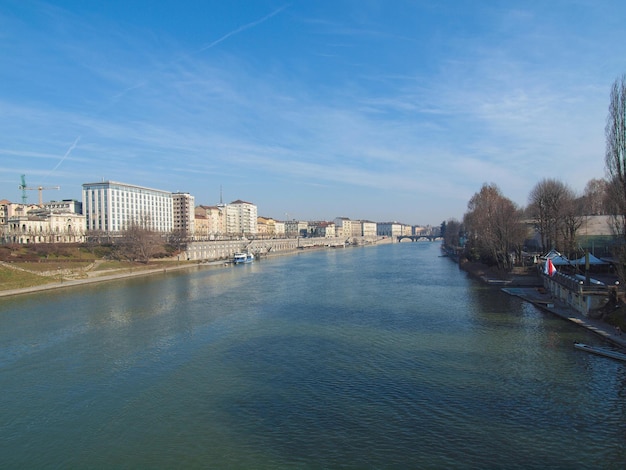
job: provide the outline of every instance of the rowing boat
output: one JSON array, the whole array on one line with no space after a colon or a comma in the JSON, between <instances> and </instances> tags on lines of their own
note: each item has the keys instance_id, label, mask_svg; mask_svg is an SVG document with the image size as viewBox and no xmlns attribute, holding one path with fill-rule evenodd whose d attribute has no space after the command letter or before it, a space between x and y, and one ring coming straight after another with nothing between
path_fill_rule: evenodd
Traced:
<instances>
[{"instance_id":1,"label":"rowing boat","mask_svg":"<svg viewBox=\"0 0 626 470\"><path fill-rule=\"evenodd\" d=\"M575 342L574 345L575 348L589 352L598 355L611 358L617 360L626 361L626 354L613 350L588 345L583 343Z\"/></svg>"}]
</instances>

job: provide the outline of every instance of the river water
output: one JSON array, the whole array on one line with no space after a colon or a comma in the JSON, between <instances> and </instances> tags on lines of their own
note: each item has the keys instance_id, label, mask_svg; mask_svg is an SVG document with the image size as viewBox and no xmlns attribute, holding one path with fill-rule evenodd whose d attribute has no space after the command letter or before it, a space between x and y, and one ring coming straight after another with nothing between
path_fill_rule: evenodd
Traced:
<instances>
[{"instance_id":1,"label":"river water","mask_svg":"<svg viewBox=\"0 0 626 470\"><path fill-rule=\"evenodd\" d=\"M425 242L311 252L267 259L254 264L171 273L0 300L0 468L113 468L623 468L626 461L626 365L587 354L571 347L575 339L598 345L601 341L591 333L470 278L448 259L440 257L438 244Z\"/></svg>"}]
</instances>

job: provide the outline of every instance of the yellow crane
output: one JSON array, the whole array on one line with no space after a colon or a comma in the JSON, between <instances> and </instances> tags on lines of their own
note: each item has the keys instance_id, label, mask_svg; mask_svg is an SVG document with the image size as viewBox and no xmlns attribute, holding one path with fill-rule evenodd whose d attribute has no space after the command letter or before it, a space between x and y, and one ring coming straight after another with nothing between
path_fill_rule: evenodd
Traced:
<instances>
[{"instance_id":1,"label":"yellow crane","mask_svg":"<svg viewBox=\"0 0 626 470\"><path fill-rule=\"evenodd\" d=\"M58 190L61 188L58 186L45 187L41 186L33 187L27 187L25 179L25 175L21 175L21 184L18 189L22 190L22 204L26 204L27 198L26 190L37 190L39 193L39 207L43 206L42 193L43 190Z\"/></svg>"}]
</instances>

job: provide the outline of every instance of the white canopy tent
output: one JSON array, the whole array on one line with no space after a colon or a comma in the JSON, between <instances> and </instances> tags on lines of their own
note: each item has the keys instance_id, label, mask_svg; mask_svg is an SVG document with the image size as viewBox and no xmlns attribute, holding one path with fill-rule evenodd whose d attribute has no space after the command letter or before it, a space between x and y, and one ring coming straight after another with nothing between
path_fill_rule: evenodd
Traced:
<instances>
[{"instance_id":1,"label":"white canopy tent","mask_svg":"<svg viewBox=\"0 0 626 470\"><path fill-rule=\"evenodd\" d=\"M591 254L589 254L589 264L592 265L607 265L611 263L609 263L598 258ZM584 256L576 260L574 260L570 263L577 265L584 265L586 264L586 260L585 256Z\"/></svg>"}]
</instances>

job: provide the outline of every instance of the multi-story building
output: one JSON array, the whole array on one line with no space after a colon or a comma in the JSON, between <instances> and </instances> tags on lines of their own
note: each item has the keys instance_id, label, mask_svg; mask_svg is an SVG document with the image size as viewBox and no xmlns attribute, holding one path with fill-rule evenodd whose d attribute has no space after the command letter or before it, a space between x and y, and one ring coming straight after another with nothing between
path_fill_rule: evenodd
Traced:
<instances>
[{"instance_id":1,"label":"multi-story building","mask_svg":"<svg viewBox=\"0 0 626 470\"><path fill-rule=\"evenodd\" d=\"M32 243L77 243L84 242L85 236L85 215L67 212L63 213L59 212L53 213L42 209L30 211L27 215L15 215L9 218L2 237L5 243L29 244Z\"/></svg>"},{"instance_id":2,"label":"multi-story building","mask_svg":"<svg viewBox=\"0 0 626 470\"><path fill-rule=\"evenodd\" d=\"M275 235L278 237L284 237L285 235L285 222L281 221L275 221L274 225L275 231Z\"/></svg>"},{"instance_id":3,"label":"multi-story building","mask_svg":"<svg viewBox=\"0 0 626 470\"><path fill-rule=\"evenodd\" d=\"M72 199L67 199L60 201L52 201L43 203L42 208L48 212L57 213L67 213L82 214L82 202Z\"/></svg>"},{"instance_id":4,"label":"multi-story building","mask_svg":"<svg viewBox=\"0 0 626 470\"><path fill-rule=\"evenodd\" d=\"M270 237L274 236L276 232L275 229L275 219L259 216L257 219L257 226L258 234L265 236Z\"/></svg>"},{"instance_id":5,"label":"multi-story building","mask_svg":"<svg viewBox=\"0 0 626 470\"><path fill-rule=\"evenodd\" d=\"M308 228L310 238L311 237L316 237L333 238L336 236L335 225L333 222L323 221L318 221L316 222L310 222Z\"/></svg>"},{"instance_id":6,"label":"multi-story building","mask_svg":"<svg viewBox=\"0 0 626 470\"><path fill-rule=\"evenodd\" d=\"M194 235L195 230L195 216L194 197L187 193L176 192L172 194L173 214L173 230L188 236Z\"/></svg>"},{"instance_id":7,"label":"multi-story building","mask_svg":"<svg viewBox=\"0 0 626 470\"><path fill-rule=\"evenodd\" d=\"M258 233L257 226L257 206L249 202L240 200L236 200L225 206L226 212L226 232L230 235L255 235Z\"/></svg>"},{"instance_id":8,"label":"multi-story building","mask_svg":"<svg viewBox=\"0 0 626 470\"><path fill-rule=\"evenodd\" d=\"M362 231L362 235L363 237L374 238L377 236L377 225L375 222L369 221L362 221L361 224Z\"/></svg>"},{"instance_id":9,"label":"multi-story building","mask_svg":"<svg viewBox=\"0 0 626 470\"><path fill-rule=\"evenodd\" d=\"M292 221L284 221L285 232L286 237L306 237L308 233L308 222L304 221L290 220Z\"/></svg>"},{"instance_id":10,"label":"multi-story building","mask_svg":"<svg viewBox=\"0 0 626 470\"><path fill-rule=\"evenodd\" d=\"M193 236L195 240L196 239L201 240L209 238L209 227L208 218L204 215L196 213L194 215L194 228L195 228Z\"/></svg>"},{"instance_id":11,"label":"multi-story building","mask_svg":"<svg viewBox=\"0 0 626 470\"><path fill-rule=\"evenodd\" d=\"M165 191L111 181L103 181L103 182L83 184L83 210L86 217L87 230L97 230L109 233L115 233L124 230L133 224L139 224L158 232L171 232L173 228L173 214L172 193Z\"/></svg>"},{"instance_id":12,"label":"multi-story building","mask_svg":"<svg viewBox=\"0 0 626 470\"><path fill-rule=\"evenodd\" d=\"M396 237L400 236L404 234L403 224L396 222L386 222L382 223L377 223L377 235L379 236L392 237Z\"/></svg>"},{"instance_id":13,"label":"multi-story building","mask_svg":"<svg viewBox=\"0 0 626 470\"><path fill-rule=\"evenodd\" d=\"M225 215L226 213L224 205L218 206L212 206L200 205L195 208L196 227L195 236L198 238L214 237L222 235L226 232Z\"/></svg>"},{"instance_id":14,"label":"multi-story building","mask_svg":"<svg viewBox=\"0 0 626 470\"><path fill-rule=\"evenodd\" d=\"M362 226L361 221L356 220L352 220L348 218L344 217L337 217L334 221L336 228L336 232L338 237L343 237L347 238L354 237L362 237Z\"/></svg>"}]
</instances>

